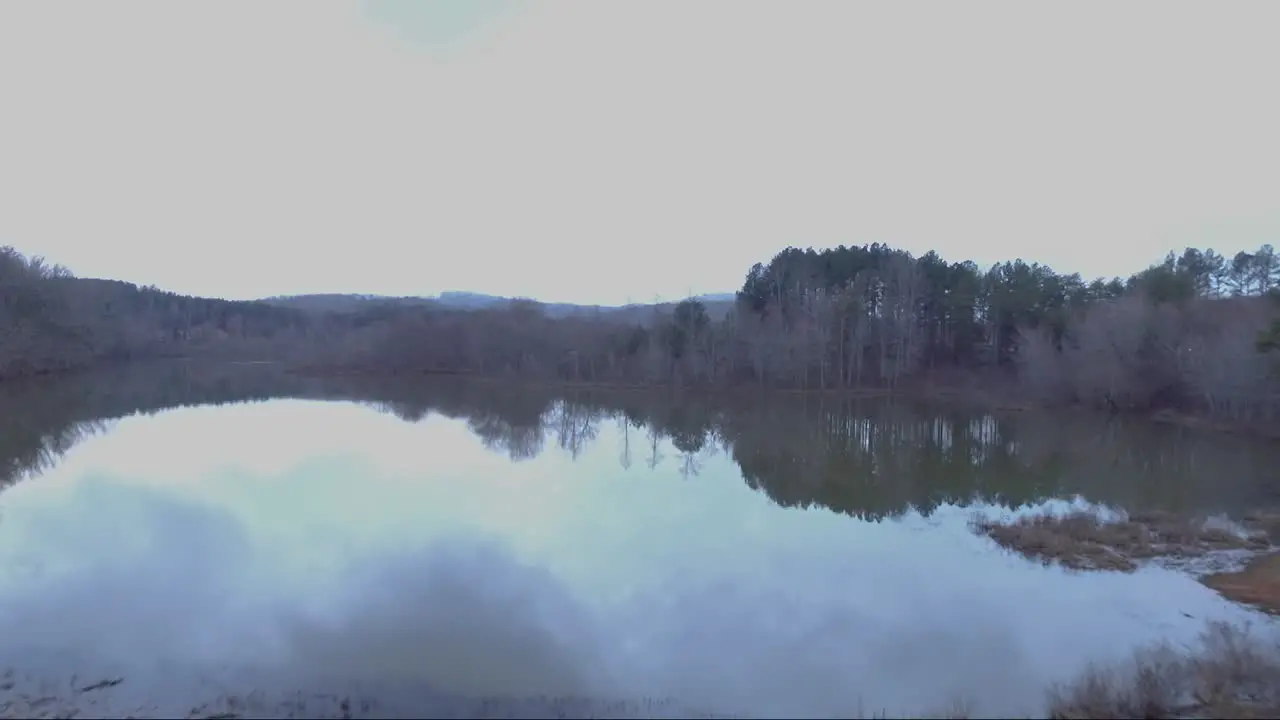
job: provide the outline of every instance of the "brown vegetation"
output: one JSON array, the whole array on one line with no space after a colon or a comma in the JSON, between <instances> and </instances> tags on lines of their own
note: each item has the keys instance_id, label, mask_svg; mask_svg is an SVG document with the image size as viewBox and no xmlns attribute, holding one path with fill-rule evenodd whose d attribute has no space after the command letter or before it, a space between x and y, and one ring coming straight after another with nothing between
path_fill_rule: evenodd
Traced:
<instances>
[{"instance_id":1,"label":"brown vegetation","mask_svg":"<svg viewBox=\"0 0 1280 720\"><path fill-rule=\"evenodd\" d=\"M1139 650L1129 664L1121 666L1091 666L1074 682L1054 689L1050 695L1050 717L1063 720L1080 720L1132 718L1271 718L1280 716L1280 648L1273 642L1259 641L1246 630L1215 622L1202 635L1202 647L1196 652L1182 652L1166 644Z\"/></svg>"},{"instance_id":2,"label":"brown vegetation","mask_svg":"<svg viewBox=\"0 0 1280 720\"><path fill-rule=\"evenodd\" d=\"M1214 573L1202 579L1205 584L1233 601L1254 606L1270 614L1280 614L1280 553L1273 553L1254 558L1244 569L1234 572Z\"/></svg>"},{"instance_id":3,"label":"brown vegetation","mask_svg":"<svg viewBox=\"0 0 1280 720\"><path fill-rule=\"evenodd\" d=\"M1270 305L1255 298L1190 299L1180 304L1158 304L1143 296L1129 296L1099 306L1080 318L1059 350L1052 348L1044 332L1027 332L1021 356L1022 380L1035 395L1049 401L1077 402L1119 410L1177 410L1213 421L1213 425L1275 427L1280 411L1273 359L1257 351L1257 338L1266 330L1273 313ZM1166 412L1165 418L1179 417Z\"/></svg>"},{"instance_id":4,"label":"brown vegetation","mask_svg":"<svg viewBox=\"0 0 1280 720\"><path fill-rule=\"evenodd\" d=\"M998 522L983 518L973 522L977 531L990 537L1002 546L1045 564L1056 562L1072 569L1132 571L1138 566L1136 561L1160 557L1190 557L1217 550L1243 549L1262 550L1270 546L1268 533L1256 524L1246 525L1251 532L1246 538L1219 528L1207 527L1202 521L1161 512L1135 513L1124 520L1104 521L1092 512L1079 511L1061 515L1045 514L1029 515L1012 522Z\"/></svg>"}]
</instances>

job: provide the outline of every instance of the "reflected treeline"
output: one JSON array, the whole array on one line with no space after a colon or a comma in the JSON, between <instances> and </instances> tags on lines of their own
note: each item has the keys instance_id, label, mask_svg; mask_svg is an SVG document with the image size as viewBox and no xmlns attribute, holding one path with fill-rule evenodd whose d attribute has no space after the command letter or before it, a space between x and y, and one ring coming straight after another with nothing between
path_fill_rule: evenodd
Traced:
<instances>
[{"instance_id":1,"label":"reflected treeline","mask_svg":"<svg viewBox=\"0 0 1280 720\"><path fill-rule=\"evenodd\" d=\"M75 443L104 428L113 419L177 407L288 398L357 401L414 423L434 414L464 422L489 449L523 462L555 445L575 457L606 435L618 438L618 461L624 468L673 468L691 480L719 455L736 463L747 485L785 507L822 507L868 520L896 516L913 509L927 515L940 504L996 503L1011 506L1070 496L1131 508L1236 512L1255 505L1274 504L1279 486L1274 471L1280 451L1274 444L1156 424L1072 413L988 415L888 398L674 396L666 393L558 389L442 378L328 378L293 375L271 366L169 362L41 382L0 384L0 483L5 485L46 469Z\"/></svg>"}]
</instances>

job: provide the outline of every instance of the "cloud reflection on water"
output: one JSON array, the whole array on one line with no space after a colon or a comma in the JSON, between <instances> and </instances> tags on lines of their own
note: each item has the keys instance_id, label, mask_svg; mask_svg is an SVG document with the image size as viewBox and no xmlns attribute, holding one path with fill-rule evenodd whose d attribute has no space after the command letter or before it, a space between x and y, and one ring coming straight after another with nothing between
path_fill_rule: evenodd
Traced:
<instances>
[{"instance_id":1,"label":"cloud reflection on water","mask_svg":"<svg viewBox=\"0 0 1280 720\"><path fill-rule=\"evenodd\" d=\"M942 506L927 520L912 513L894 521L866 522L823 510L783 509L746 487L730 457L706 457L699 477L684 478L675 464L624 471L616 464L622 436L610 425L576 457L558 449L516 464L489 453L461 422L435 417L411 426L360 405L283 401L133 417L72 449L59 467L0 496L0 566L10 568L0 599L1 654L29 658L64 650L65 656L136 665L134 679L174 668L255 667L276 686L321 687L326 677L367 684L414 683L470 694L545 693L604 696L674 696L703 707L765 715L821 716L867 710L922 711L968 695L983 713L1025 713L1037 707L1049 682L1072 676L1086 661L1114 657L1139 643L1163 637L1190 641L1209 617L1240 618L1247 615L1184 576L1154 568L1132 575L1074 575L1006 555L964 527L970 510ZM74 670L61 660L49 672Z\"/></svg>"}]
</instances>

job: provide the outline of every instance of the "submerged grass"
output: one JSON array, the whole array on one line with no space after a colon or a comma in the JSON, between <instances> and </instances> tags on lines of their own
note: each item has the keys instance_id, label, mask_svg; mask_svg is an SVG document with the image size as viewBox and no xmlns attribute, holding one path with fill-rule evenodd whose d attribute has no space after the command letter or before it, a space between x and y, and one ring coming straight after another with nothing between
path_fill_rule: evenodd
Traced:
<instances>
[{"instance_id":1,"label":"submerged grass","mask_svg":"<svg viewBox=\"0 0 1280 720\"><path fill-rule=\"evenodd\" d=\"M1246 628L1212 622L1202 635L1200 648L1181 651L1166 643L1138 650L1127 664L1087 667L1075 681L1052 688L1048 700L1048 716L1060 720L1084 720L1108 718L1211 718L1234 719L1280 717L1280 642L1259 640ZM1195 558L1217 551L1245 551L1253 556L1243 569L1206 575L1198 579L1230 600L1252 606L1274 615L1280 615L1280 553L1274 549L1280 540L1280 511L1258 511L1244 516L1238 530L1212 526L1204 520L1161 512L1133 513L1120 520L1104 520L1091 511L1079 511L1066 514L1037 514L1006 522L979 517L972 522L974 530L993 539L996 543L1035 561L1082 570L1133 572L1141 561L1159 558Z\"/></svg>"},{"instance_id":2,"label":"submerged grass","mask_svg":"<svg viewBox=\"0 0 1280 720\"><path fill-rule=\"evenodd\" d=\"M998 544L1031 559L1047 564L1057 563L1073 569L1132 572L1141 561L1156 558L1196 558L1215 551L1245 551L1245 556L1254 555L1242 569L1203 575L1198 580L1230 600L1251 606L1274 615L1280 615L1280 552L1275 551L1275 541L1280 538L1280 512L1256 512L1245 516L1241 523L1243 533L1210 526L1203 521L1164 513L1133 514L1121 521L1106 521L1086 510L1062 515L1044 514L1028 516L1011 522L1001 522L979 517L972 522L975 531L990 537Z\"/></svg>"},{"instance_id":3,"label":"submerged grass","mask_svg":"<svg viewBox=\"0 0 1280 720\"><path fill-rule=\"evenodd\" d=\"M1051 718L1082 720L1101 718L1218 718L1231 719L1280 717L1280 643L1258 640L1245 628L1213 622L1203 634L1199 649L1179 650L1166 643L1140 649L1128 663L1107 666L1091 665L1073 682L1051 689L1047 711ZM1079 570L1132 572L1143 559L1199 557L1215 551L1240 550L1255 554L1243 570L1210 574L1198 579L1231 601L1253 605L1272 614L1280 614L1280 553L1273 550L1280 533L1280 512L1259 512L1243 517L1242 532L1212 526L1201 520L1162 513L1132 514L1121 520L1107 521L1086 510L1063 515L1043 514L1002 522L981 518L973 520L974 529L1004 547L1046 564L1056 563Z\"/></svg>"},{"instance_id":4,"label":"submerged grass","mask_svg":"<svg viewBox=\"0 0 1280 720\"><path fill-rule=\"evenodd\" d=\"M1243 536L1224 528L1210 526L1202 521L1161 512L1134 514L1123 520L1107 521L1088 511L1079 511L1063 515L1045 514L1027 516L1009 523L982 518L974 521L975 530L990 537L1002 546L1015 551L1031 559L1081 570L1108 570L1130 572L1136 569L1139 561L1159 557L1193 557L1220 550L1264 550L1270 547L1269 533L1259 527L1253 527Z\"/></svg>"}]
</instances>

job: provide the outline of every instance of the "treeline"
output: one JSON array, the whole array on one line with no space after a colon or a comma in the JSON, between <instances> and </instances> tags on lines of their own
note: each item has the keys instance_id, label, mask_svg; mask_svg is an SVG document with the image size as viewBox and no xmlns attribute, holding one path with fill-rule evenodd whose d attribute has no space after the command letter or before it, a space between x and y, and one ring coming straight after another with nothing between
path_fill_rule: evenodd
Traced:
<instances>
[{"instance_id":1,"label":"treeline","mask_svg":"<svg viewBox=\"0 0 1280 720\"><path fill-rule=\"evenodd\" d=\"M1190 248L1128 278L1084 280L1079 274L1061 275L1047 266L1019 261L1000 263L984 271L972 262L947 263L932 252L918 258L882 245L821 251L787 249L767 264L753 267L739 296L748 338L744 344L757 380L782 379L797 387L861 387L867 384L894 385L930 369L953 368L971 371L991 369L1018 379L1020 388L1044 399L1120 409L1175 408L1236 421L1275 420L1279 407L1273 361L1262 354L1274 344L1266 332L1276 309L1263 297L1280 285L1280 261L1271 245L1227 259L1213 251Z\"/></svg>"},{"instance_id":2,"label":"treeline","mask_svg":"<svg viewBox=\"0 0 1280 720\"><path fill-rule=\"evenodd\" d=\"M361 402L414 423L434 414L463 422L491 450L522 462L556 450L576 457L604 438L614 445L619 467L636 472L676 472L692 484L713 480L708 470L731 462L748 486L785 507L817 507L868 519L892 517L914 509L926 515L941 504L992 503L1013 506L1079 494L1091 501L1138 509L1238 512L1266 500L1274 457L1267 447L1225 434L1195 433L1162 424L1118 420L1102 425L1089 415L1020 413L1008 418L887 398L707 395L692 396L502 385L426 377L412 379L313 377L242 365L166 361L128 365L108 371L32 383L11 383L0 387L0 488L51 467L64 452L118 418L177 407L292 398Z\"/></svg>"},{"instance_id":3,"label":"treeline","mask_svg":"<svg viewBox=\"0 0 1280 720\"><path fill-rule=\"evenodd\" d=\"M1119 409L1171 408L1234 421L1275 420L1280 406L1272 360L1264 356L1265 332L1276 310L1262 297L1280 284L1280 265L1270 244L1228 260L1214 252L1189 249L1124 280L1085 279L1021 260L998 264L984 271L972 262L948 263L932 252L918 258L884 245L818 250L788 249L751 269L731 311L715 320L700 301L684 301L669 312L654 312L646 323L622 323L605 316L551 319L528 301L470 313L428 312L399 316L368 328L339 364L409 371L419 370L615 384L808 389L892 388L927 377L972 378L1015 384L1017 390L1044 400Z\"/></svg>"},{"instance_id":4,"label":"treeline","mask_svg":"<svg viewBox=\"0 0 1280 720\"><path fill-rule=\"evenodd\" d=\"M278 355L309 340L318 345L326 324L305 313L258 302L238 302L186 296L119 281L76 278L62 266L48 264L42 258L27 258L10 247L0 247L0 378L84 368L105 361L199 354L224 357Z\"/></svg>"},{"instance_id":5,"label":"treeline","mask_svg":"<svg viewBox=\"0 0 1280 720\"><path fill-rule=\"evenodd\" d=\"M1235 421L1274 420L1280 408L1266 333L1275 311L1262 297L1280 285L1280 261L1270 245L1228 259L1212 251L1187 250L1126 279L1091 280L1019 260L981 269L973 262L947 262L932 252L920 257L882 245L817 250L789 248L749 270L730 310L712 312L698 299L652 309L645 318L597 311L557 318L536 302L521 300L479 309L453 309L437 303L372 302L344 312L323 312L260 302L236 302L186 297L120 282L74 279L65 271L6 249L0 257L0 288L5 302L0 324L0 372L9 375L85 366L95 361L164 355L245 357L306 363L314 369L388 373L443 373L619 385L725 388L851 389L892 388L942 376L1008 382L1044 400L1121 409L1172 408Z\"/></svg>"}]
</instances>

